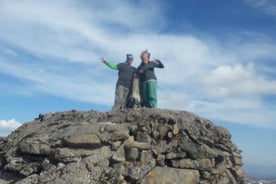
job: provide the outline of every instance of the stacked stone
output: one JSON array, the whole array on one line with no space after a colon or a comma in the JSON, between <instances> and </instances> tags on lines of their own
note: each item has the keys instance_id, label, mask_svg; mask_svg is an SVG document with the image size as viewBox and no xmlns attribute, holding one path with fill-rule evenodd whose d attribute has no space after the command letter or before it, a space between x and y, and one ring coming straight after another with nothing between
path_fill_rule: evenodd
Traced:
<instances>
[{"instance_id":1,"label":"stacked stone","mask_svg":"<svg viewBox=\"0 0 276 184\"><path fill-rule=\"evenodd\" d=\"M211 184L227 183L239 184L244 182L244 177L240 152L232 142L230 133L222 127L216 126L211 122L187 112L179 111L148 109L139 109L116 112L101 113L94 111L84 112L76 111L53 113L41 115L35 120L22 126L5 139L1 139L0 154L1 167L0 182L5 183L13 182L17 184L32 183L120 183L138 183L147 184L162 183Z\"/></svg>"}]
</instances>

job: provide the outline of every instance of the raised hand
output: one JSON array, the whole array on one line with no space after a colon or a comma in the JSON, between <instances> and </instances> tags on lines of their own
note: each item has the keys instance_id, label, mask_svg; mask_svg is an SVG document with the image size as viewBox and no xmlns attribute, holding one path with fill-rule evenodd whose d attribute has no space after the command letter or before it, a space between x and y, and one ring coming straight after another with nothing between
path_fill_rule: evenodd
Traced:
<instances>
[{"instance_id":1,"label":"raised hand","mask_svg":"<svg viewBox=\"0 0 276 184\"><path fill-rule=\"evenodd\" d=\"M159 64L159 59L157 58L153 58L153 61L158 64Z\"/></svg>"},{"instance_id":2,"label":"raised hand","mask_svg":"<svg viewBox=\"0 0 276 184\"><path fill-rule=\"evenodd\" d=\"M105 58L101 57L100 59L104 64L106 62Z\"/></svg>"}]
</instances>

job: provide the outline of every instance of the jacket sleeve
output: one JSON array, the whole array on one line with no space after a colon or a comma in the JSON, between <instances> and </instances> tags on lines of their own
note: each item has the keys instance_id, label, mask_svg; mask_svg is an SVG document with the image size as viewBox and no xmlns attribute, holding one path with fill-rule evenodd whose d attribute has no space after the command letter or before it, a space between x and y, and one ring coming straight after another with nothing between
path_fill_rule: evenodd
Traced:
<instances>
[{"instance_id":1,"label":"jacket sleeve","mask_svg":"<svg viewBox=\"0 0 276 184\"><path fill-rule=\"evenodd\" d=\"M158 61L153 63L155 63L155 67L161 68L165 68L164 67L163 63L159 60L156 60Z\"/></svg>"},{"instance_id":2,"label":"jacket sleeve","mask_svg":"<svg viewBox=\"0 0 276 184\"><path fill-rule=\"evenodd\" d=\"M107 66L111 68L111 69L118 70L118 66L110 62L106 61L107 62L104 62Z\"/></svg>"}]
</instances>

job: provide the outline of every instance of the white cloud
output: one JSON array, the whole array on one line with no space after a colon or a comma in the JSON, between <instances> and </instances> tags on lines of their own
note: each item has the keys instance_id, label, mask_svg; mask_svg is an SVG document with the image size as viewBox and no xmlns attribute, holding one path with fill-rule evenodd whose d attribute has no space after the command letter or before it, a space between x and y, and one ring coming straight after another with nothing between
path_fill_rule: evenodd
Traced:
<instances>
[{"instance_id":1,"label":"white cloud","mask_svg":"<svg viewBox=\"0 0 276 184\"><path fill-rule=\"evenodd\" d=\"M156 13L162 8L152 1L149 3L145 1L136 2L135 5L129 3L129 1L121 1L121 3L106 1L91 1L89 4L83 5L84 1L74 1L72 0L55 2L27 0L29 1L14 1L10 2L0 1L0 39L7 41L22 48L27 51L40 56L62 59L73 62L84 62L88 63L93 62L90 58L95 58L99 52L107 49L112 43L116 44L117 49L120 50L116 41L118 36L127 36L129 31L136 32L145 32L150 30L154 30L162 26L162 22L156 22L156 20L161 19L162 15ZM145 5L147 8L143 8Z\"/></svg>"},{"instance_id":2,"label":"white cloud","mask_svg":"<svg viewBox=\"0 0 276 184\"><path fill-rule=\"evenodd\" d=\"M20 126L22 125L14 119L10 119L12 120L0 120L0 132L3 136L4 133L6 135L12 131L13 131Z\"/></svg>"},{"instance_id":3,"label":"white cloud","mask_svg":"<svg viewBox=\"0 0 276 184\"><path fill-rule=\"evenodd\" d=\"M255 73L253 64L249 64L246 66L239 64L232 66L224 65L220 66L206 74L203 79L203 81L207 94L214 97L230 97L236 95L243 95L241 96L254 95L276 94L276 80L267 80L262 76Z\"/></svg>"},{"instance_id":4,"label":"white cloud","mask_svg":"<svg viewBox=\"0 0 276 184\"><path fill-rule=\"evenodd\" d=\"M261 96L269 94L276 95L276 81L267 77L263 70L257 67L259 59L275 58L276 45L260 35L257 40L248 33L243 33L249 35L246 41L240 39L239 35L230 39L228 44L221 43L215 38L190 34L175 34L155 33L165 25L161 3L154 1L140 1L133 4L128 1L121 3L110 1L91 1L87 4L83 4L84 1L36 1L32 0L20 1L14 1L10 2L0 1L0 40L9 44L5 47L1 47L0 52L15 56L7 57L0 54L0 73L4 73L24 81L23 87L13 86L19 94L32 94L43 92L71 99L112 106L117 73L108 68L99 61L99 57L103 56L115 63L124 61L126 53L132 52L135 56L134 65L138 65L140 61L139 57L142 50L149 49L153 57L159 57L165 65L165 69L155 69L158 80L159 107L188 110L209 118L254 125L276 127L271 121L276 118L272 112L273 108L262 104ZM10 83L8 89L12 88Z\"/></svg>"}]
</instances>

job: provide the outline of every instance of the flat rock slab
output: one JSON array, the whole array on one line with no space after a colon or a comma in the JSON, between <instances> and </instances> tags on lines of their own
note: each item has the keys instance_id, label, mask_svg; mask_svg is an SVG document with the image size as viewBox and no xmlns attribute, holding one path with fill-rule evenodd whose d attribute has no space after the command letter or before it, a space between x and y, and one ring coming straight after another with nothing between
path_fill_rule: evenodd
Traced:
<instances>
[{"instance_id":1,"label":"flat rock slab","mask_svg":"<svg viewBox=\"0 0 276 184\"><path fill-rule=\"evenodd\" d=\"M195 184L199 182L199 178L200 176L198 171L196 170L180 169L172 168L156 167L142 180L141 184L181 184Z\"/></svg>"},{"instance_id":2,"label":"flat rock slab","mask_svg":"<svg viewBox=\"0 0 276 184\"><path fill-rule=\"evenodd\" d=\"M89 133L85 134L77 134L69 136L64 139L64 142L68 145L74 147L79 147L84 146L93 148L97 148L101 146L101 142L97 135L93 134L88 134Z\"/></svg>"}]
</instances>

